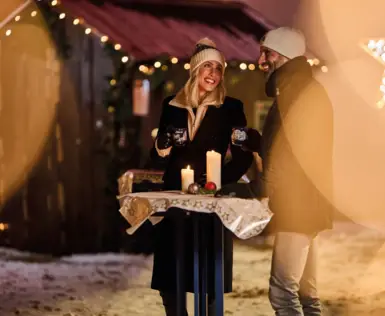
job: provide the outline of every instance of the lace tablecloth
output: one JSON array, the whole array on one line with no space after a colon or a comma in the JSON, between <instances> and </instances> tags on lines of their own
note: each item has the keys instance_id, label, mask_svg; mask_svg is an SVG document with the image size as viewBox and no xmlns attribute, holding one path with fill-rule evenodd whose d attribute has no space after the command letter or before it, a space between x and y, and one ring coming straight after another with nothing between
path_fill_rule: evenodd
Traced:
<instances>
[{"instance_id":1,"label":"lace tablecloth","mask_svg":"<svg viewBox=\"0 0 385 316\"><path fill-rule=\"evenodd\" d=\"M238 237L244 239L259 235L270 221L272 214L268 206L268 199L264 199L260 201L256 199L244 199L224 197L220 198L204 195L192 195L179 192L165 192L147 192L126 194L118 197L121 205L120 212L130 224L131 228L126 231L130 234L134 233L148 218L155 224L160 221L159 217L153 218L150 216L160 212L165 212L170 208L180 208L190 212L212 213L216 213L219 217L224 225Z\"/></svg>"}]
</instances>

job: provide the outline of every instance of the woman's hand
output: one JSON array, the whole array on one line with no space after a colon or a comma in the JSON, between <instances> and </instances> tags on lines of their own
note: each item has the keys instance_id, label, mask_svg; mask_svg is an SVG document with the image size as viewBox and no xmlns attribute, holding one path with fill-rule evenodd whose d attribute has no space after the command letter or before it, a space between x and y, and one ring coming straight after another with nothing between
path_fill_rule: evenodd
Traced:
<instances>
[{"instance_id":1,"label":"woman's hand","mask_svg":"<svg viewBox=\"0 0 385 316\"><path fill-rule=\"evenodd\" d=\"M168 127L164 133L158 135L156 140L157 144L157 148L161 150L167 149L173 146L173 129L172 127Z\"/></svg>"}]
</instances>

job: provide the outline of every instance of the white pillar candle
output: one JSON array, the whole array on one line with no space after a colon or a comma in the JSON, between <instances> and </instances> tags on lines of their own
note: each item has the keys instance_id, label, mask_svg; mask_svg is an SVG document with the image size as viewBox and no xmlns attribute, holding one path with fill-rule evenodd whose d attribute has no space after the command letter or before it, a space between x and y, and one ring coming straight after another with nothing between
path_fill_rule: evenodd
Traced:
<instances>
[{"instance_id":1,"label":"white pillar candle","mask_svg":"<svg viewBox=\"0 0 385 316\"><path fill-rule=\"evenodd\" d=\"M216 184L217 189L221 189L221 154L218 153L214 151L208 151L206 154L206 164L207 182L212 182Z\"/></svg>"},{"instance_id":2,"label":"white pillar candle","mask_svg":"<svg viewBox=\"0 0 385 316\"><path fill-rule=\"evenodd\" d=\"M183 192L187 192L190 184L194 183L194 170L189 167L191 166L187 166L187 168L181 170L182 190Z\"/></svg>"}]
</instances>

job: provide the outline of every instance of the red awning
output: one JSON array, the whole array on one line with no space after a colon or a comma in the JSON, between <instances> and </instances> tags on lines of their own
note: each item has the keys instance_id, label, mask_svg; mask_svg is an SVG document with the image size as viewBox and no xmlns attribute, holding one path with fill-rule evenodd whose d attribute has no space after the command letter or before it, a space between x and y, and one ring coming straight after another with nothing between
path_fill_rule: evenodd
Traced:
<instances>
[{"instance_id":1,"label":"red awning","mask_svg":"<svg viewBox=\"0 0 385 316\"><path fill-rule=\"evenodd\" d=\"M195 20L186 20L169 15L160 17L143 11L113 5L107 3L102 6L96 6L85 0L62 0L61 2L65 9L74 17L83 18L88 26L95 28L100 33L107 36L115 42L121 44L123 49L138 60L151 60L165 54L183 59L188 59L194 46L200 38L207 37L211 38L223 52L228 60L234 60L255 61L259 55L259 43L254 34L244 32L230 23L224 27L220 25L211 25Z\"/></svg>"}]
</instances>

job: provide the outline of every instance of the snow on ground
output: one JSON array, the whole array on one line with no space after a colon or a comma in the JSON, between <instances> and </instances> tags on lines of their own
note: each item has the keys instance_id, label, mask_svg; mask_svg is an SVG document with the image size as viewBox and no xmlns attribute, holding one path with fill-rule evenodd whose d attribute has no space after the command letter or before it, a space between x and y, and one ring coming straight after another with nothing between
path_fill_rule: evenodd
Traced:
<instances>
[{"instance_id":1,"label":"snow on ground","mask_svg":"<svg viewBox=\"0 0 385 316\"><path fill-rule=\"evenodd\" d=\"M112 254L86 255L79 255L57 259L0 248L0 316L16 315L29 316L126 316L135 315L158 316L164 315L162 306L158 293L149 289L152 261L151 257ZM385 316L385 256L385 235L351 225L339 225L335 231L322 234L319 242L320 246L319 285L320 293L325 305L327 316L356 316L360 315ZM226 315L259 316L273 315L267 297L271 250L267 247L262 247L254 241L249 241L245 244L236 243L234 258L234 292L225 296ZM190 315L192 315L193 296L189 295L188 300Z\"/></svg>"}]
</instances>

